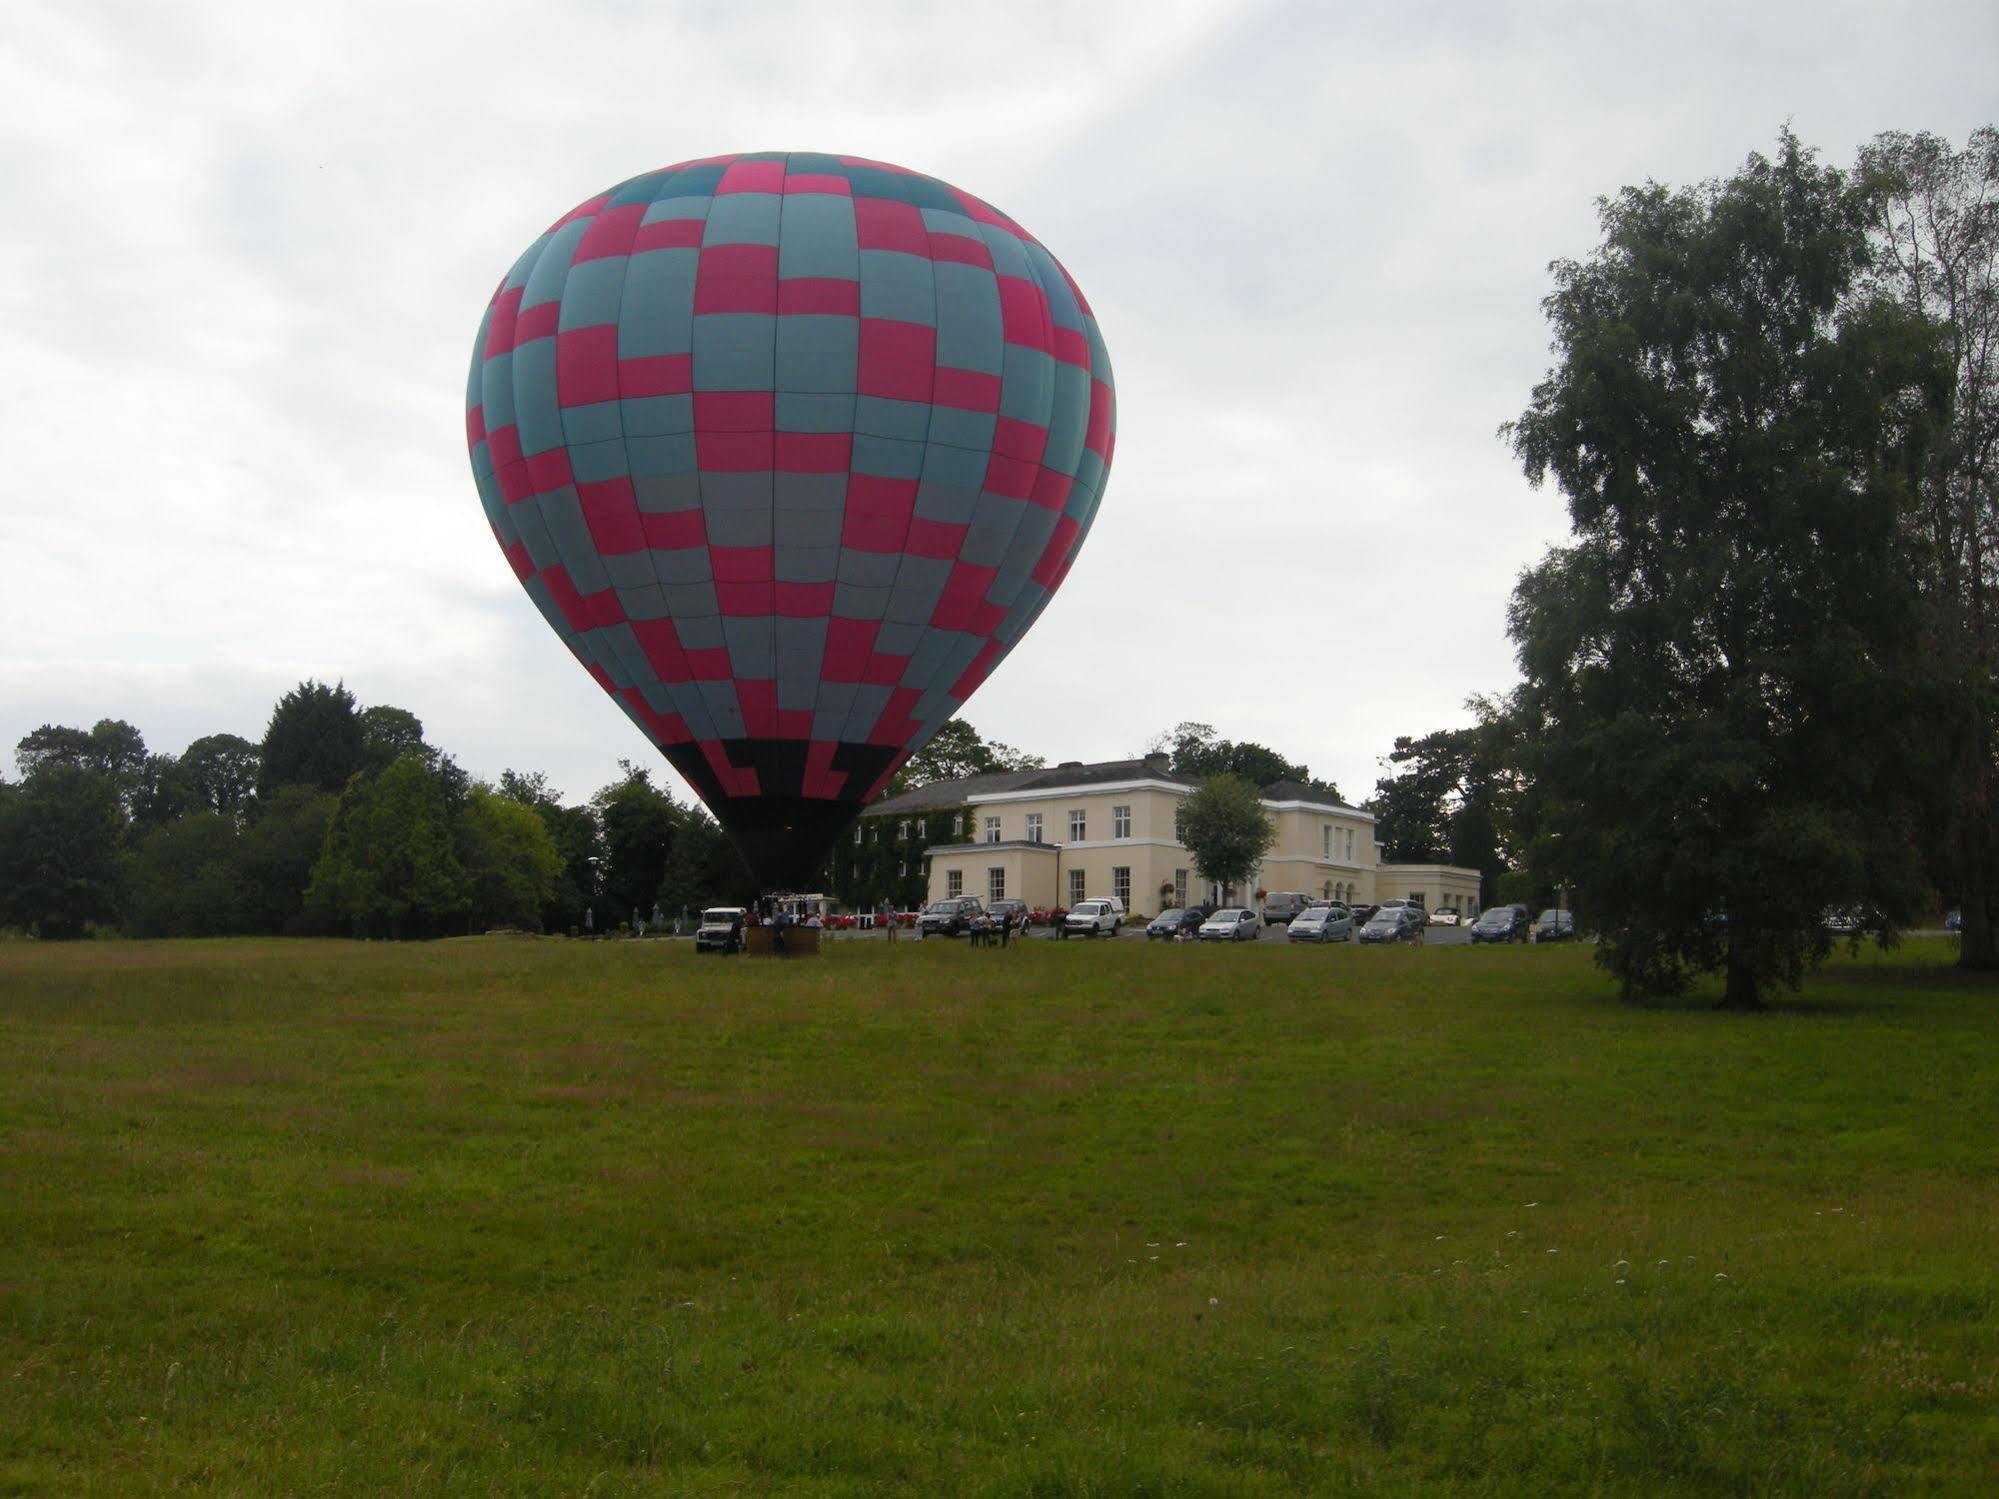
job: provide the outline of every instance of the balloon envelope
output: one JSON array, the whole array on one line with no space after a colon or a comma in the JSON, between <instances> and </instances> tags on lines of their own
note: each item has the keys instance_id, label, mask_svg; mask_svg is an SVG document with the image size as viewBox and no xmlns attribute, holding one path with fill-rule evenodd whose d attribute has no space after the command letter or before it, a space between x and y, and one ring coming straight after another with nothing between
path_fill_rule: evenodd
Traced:
<instances>
[{"instance_id":1,"label":"balloon envelope","mask_svg":"<svg viewBox=\"0 0 1999 1499\"><path fill-rule=\"evenodd\" d=\"M720 157L647 172L588 200L554 223L516 262L489 303L471 364L467 424L474 476L493 532L530 597L571 650L705 800L767 888L809 888L837 831L950 716L1024 634L1064 578L1096 512L1114 445L1114 393L1106 352L1087 302L1061 265L1016 223L975 197L921 174L853 157L792 152Z\"/></svg>"}]
</instances>

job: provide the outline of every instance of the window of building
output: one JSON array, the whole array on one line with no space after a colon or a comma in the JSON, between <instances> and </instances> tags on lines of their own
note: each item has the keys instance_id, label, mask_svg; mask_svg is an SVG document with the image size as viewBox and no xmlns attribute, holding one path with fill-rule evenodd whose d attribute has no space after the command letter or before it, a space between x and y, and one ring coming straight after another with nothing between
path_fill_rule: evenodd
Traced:
<instances>
[{"instance_id":1,"label":"window of building","mask_svg":"<svg viewBox=\"0 0 1999 1499\"><path fill-rule=\"evenodd\" d=\"M1333 897L1333 885L1331 881L1325 881L1322 887L1322 893L1325 898L1330 899Z\"/></svg>"},{"instance_id":2,"label":"window of building","mask_svg":"<svg viewBox=\"0 0 1999 1499\"><path fill-rule=\"evenodd\" d=\"M908 871L908 860L899 861L898 872L900 877L907 877Z\"/></svg>"},{"instance_id":3,"label":"window of building","mask_svg":"<svg viewBox=\"0 0 1999 1499\"><path fill-rule=\"evenodd\" d=\"M1131 869L1127 866L1118 866L1112 868L1112 894L1129 908L1131 899Z\"/></svg>"},{"instance_id":4,"label":"window of building","mask_svg":"<svg viewBox=\"0 0 1999 1499\"><path fill-rule=\"evenodd\" d=\"M1069 837L1072 842L1083 841L1086 837L1086 812L1082 809L1071 809L1068 815L1069 825Z\"/></svg>"},{"instance_id":5,"label":"window of building","mask_svg":"<svg viewBox=\"0 0 1999 1499\"><path fill-rule=\"evenodd\" d=\"M1330 860L1333 856L1333 829L1331 824L1324 824L1322 828L1322 856Z\"/></svg>"},{"instance_id":6,"label":"window of building","mask_svg":"<svg viewBox=\"0 0 1999 1499\"><path fill-rule=\"evenodd\" d=\"M1028 841L1039 844L1042 840L1043 816L1038 813L1032 813L1025 816L1026 837Z\"/></svg>"},{"instance_id":7,"label":"window of building","mask_svg":"<svg viewBox=\"0 0 1999 1499\"><path fill-rule=\"evenodd\" d=\"M1004 899L1006 895L1005 882L1005 871L1003 867L988 867L988 900L997 901Z\"/></svg>"},{"instance_id":8,"label":"window of building","mask_svg":"<svg viewBox=\"0 0 1999 1499\"><path fill-rule=\"evenodd\" d=\"M986 816L983 821L984 841L988 843L997 843L1001 841L1001 819L997 816Z\"/></svg>"},{"instance_id":9,"label":"window of building","mask_svg":"<svg viewBox=\"0 0 1999 1499\"><path fill-rule=\"evenodd\" d=\"M962 836L964 831L964 813L958 813L953 816L952 832L954 837Z\"/></svg>"},{"instance_id":10,"label":"window of building","mask_svg":"<svg viewBox=\"0 0 1999 1499\"><path fill-rule=\"evenodd\" d=\"M1087 898L1085 874L1084 870L1072 868L1069 872L1069 902L1073 905Z\"/></svg>"},{"instance_id":11,"label":"window of building","mask_svg":"<svg viewBox=\"0 0 1999 1499\"><path fill-rule=\"evenodd\" d=\"M1347 829L1345 835L1345 859L1350 862L1354 859L1354 834L1352 829Z\"/></svg>"},{"instance_id":12,"label":"window of building","mask_svg":"<svg viewBox=\"0 0 1999 1499\"><path fill-rule=\"evenodd\" d=\"M946 898L954 898L962 895L963 887L963 875L961 870L954 869L946 872Z\"/></svg>"},{"instance_id":13,"label":"window of building","mask_svg":"<svg viewBox=\"0 0 1999 1499\"><path fill-rule=\"evenodd\" d=\"M927 836L927 819L923 817L919 817L915 819L916 834L919 838L923 838Z\"/></svg>"},{"instance_id":14,"label":"window of building","mask_svg":"<svg viewBox=\"0 0 1999 1499\"><path fill-rule=\"evenodd\" d=\"M905 841L908 839L911 825L909 819L902 819L898 825L898 839Z\"/></svg>"},{"instance_id":15,"label":"window of building","mask_svg":"<svg viewBox=\"0 0 1999 1499\"><path fill-rule=\"evenodd\" d=\"M1117 839L1128 839L1131 835L1131 807L1127 805L1114 805L1112 811L1113 837Z\"/></svg>"},{"instance_id":16,"label":"window of building","mask_svg":"<svg viewBox=\"0 0 1999 1499\"><path fill-rule=\"evenodd\" d=\"M864 839L865 830L864 826L857 824L854 829L853 840L855 846L862 846Z\"/></svg>"},{"instance_id":17,"label":"window of building","mask_svg":"<svg viewBox=\"0 0 1999 1499\"><path fill-rule=\"evenodd\" d=\"M1184 908L1188 902L1188 881L1189 871L1183 868L1175 869L1174 878L1174 902L1177 907Z\"/></svg>"}]
</instances>

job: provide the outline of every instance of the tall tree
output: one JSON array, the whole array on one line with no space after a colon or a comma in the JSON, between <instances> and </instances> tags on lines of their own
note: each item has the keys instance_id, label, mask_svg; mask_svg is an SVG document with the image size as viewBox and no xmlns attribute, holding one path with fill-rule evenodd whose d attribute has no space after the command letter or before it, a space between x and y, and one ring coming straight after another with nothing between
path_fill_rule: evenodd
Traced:
<instances>
[{"instance_id":1,"label":"tall tree","mask_svg":"<svg viewBox=\"0 0 1999 1499\"><path fill-rule=\"evenodd\" d=\"M365 764L365 744L354 695L342 684L327 685L310 679L283 695L274 709L261 746L257 787L261 796L285 785L306 785L337 793Z\"/></svg>"},{"instance_id":2,"label":"tall tree","mask_svg":"<svg viewBox=\"0 0 1999 1499\"><path fill-rule=\"evenodd\" d=\"M242 833L235 819L205 809L153 829L140 846L130 868L129 884L132 925L140 935L170 937L216 936L248 930L252 923L242 857Z\"/></svg>"},{"instance_id":3,"label":"tall tree","mask_svg":"<svg viewBox=\"0 0 1999 1499\"><path fill-rule=\"evenodd\" d=\"M1573 886L1606 939L1597 954L1629 994L1677 990L1697 971L1725 971L1724 1005L1753 1008L1770 982L1793 983L1827 949L1820 916L1829 903L1869 898L1892 918L1909 912L1919 893L1905 794L1912 684L1921 681L1915 564L1902 522L1947 383L1929 326L1859 289L1868 261L1869 198L1784 132L1774 161L1753 155L1735 177L1694 189L1628 188L1600 206L1604 240L1587 262L1558 262L1547 308L1558 361L1508 434L1530 480L1560 483L1577 537L1523 577L1510 610L1532 714L1546 866Z\"/></svg>"},{"instance_id":4,"label":"tall tree","mask_svg":"<svg viewBox=\"0 0 1999 1499\"><path fill-rule=\"evenodd\" d=\"M1283 780L1304 784L1335 801L1342 799L1335 784L1312 776L1308 767L1256 742L1224 740L1210 724L1184 720L1169 731L1154 738L1149 749L1170 754L1172 771L1196 779L1214 775L1234 775L1261 788Z\"/></svg>"},{"instance_id":5,"label":"tall tree","mask_svg":"<svg viewBox=\"0 0 1999 1499\"><path fill-rule=\"evenodd\" d=\"M1939 789L1940 879L1964 913L1960 963L1967 968L1999 969L1999 131L1989 126L1974 131L1962 152L1932 134L1885 133L1862 150L1860 166L1876 193L1874 283L1881 292L1942 326L1955 379L1951 419L1931 448L1911 522L1925 545L1929 643L1948 679L1937 739L1940 763L1929 782Z\"/></svg>"},{"instance_id":6,"label":"tall tree","mask_svg":"<svg viewBox=\"0 0 1999 1499\"><path fill-rule=\"evenodd\" d=\"M1389 759L1398 773L1379 780L1369 805L1375 816L1384 859L1391 862L1444 862L1481 871L1481 901L1496 900L1496 882L1517 855L1524 785L1520 772L1521 748L1512 706L1504 701L1475 697L1466 704L1478 720L1470 726L1416 737L1398 736Z\"/></svg>"},{"instance_id":7,"label":"tall tree","mask_svg":"<svg viewBox=\"0 0 1999 1499\"><path fill-rule=\"evenodd\" d=\"M200 737L191 742L179 758L179 768L187 786L200 805L222 816L239 819L245 814L256 787L260 755L258 747L238 735L223 733Z\"/></svg>"},{"instance_id":8,"label":"tall tree","mask_svg":"<svg viewBox=\"0 0 1999 1499\"><path fill-rule=\"evenodd\" d=\"M407 710L390 705L375 705L362 710L356 717L361 736L363 768L370 773L378 773L406 755L436 755L425 743L423 724L417 716Z\"/></svg>"},{"instance_id":9,"label":"tall tree","mask_svg":"<svg viewBox=\"0 0 1999 1499\"><path fill-rule=\"evenodd\" d=\"M473 785L453 825L455 850L466 877L471 924L475 931L501 925L540 930L543 910L553 895L563 863L552 836L534 809L481 785Z\"/></svg>"},{"instance_id":10,"label":"tall tree","mask_svg":"<svg viewBox=\"0 0 1999 1499\"><path fill-rule=\"evenodd\" d=\"M1041 768L1045 763L1041 757L1027 754L1001 742L985 740L968 721L951 718L923 747L916 751L891 780L885 794L894 795L928 784L990 772Z\"/></svg>"},{"instance_id":11,"label":"tall tree","mask_svg":"<svg viewBox=\"0 0 1999 1499\"><path fill-rule=\"evenodd\" d=\"M606 909L597 912L599 929L624 922L634 910L648 915L657 899L681 823L671 795L653 784L648 770L621 760L624 778L600 790L592 802L603 831L604 863L601 886Z\"/></svg>"},{"instance_id":12,"label":"tall tree","mask_svg":"<svg viewBox=\"0 0 1999 1499\"><path fill-rule=\"evenodd\" d=\"M304 899L340 799L311 785L285 786L250 803L254 814L244 830L240 851L249 923L259 931L322 934L331 929L327 912L308 912Z\"/></svg>"},{"instance_id":13,"label":"tall tree","mask_svg":"<svg viewBox=\"0 0 1999 1499\"><path fill-rule=\"evenodd\" d=\"M509 769L501 772L499 793L534 810L547 830L560 857L561 867L542 912L544 929L559 932L583 927L586 911L600 902L603 853L602 831L595 809L589 806L564 806L542 772L524 773Z\"/></svg>"},{"instance_id":14,"label":"tall tree","mask_svg":"<svg viewBox=\"0 0 1999 1499\"><path fill-rule=\"evenodd\" d=\"M122 887L119 849L126 825L115 780L98 766L57 759L35 764L19 788L0 800L0 922L28 929L43 939L68 939L85 935L91 923L111 923L119 915Z\"/></svg>"},{"instance_id":15,"label":"tall tree","mask_svg":"<svg viewBox=\"0 0 1999 1499\"><path fill-rule=\"evenodd\" d=\"M394 763L374 779L353 779L343 793L306 895L309 904L325 907L351 922L357 934L385 934L393 940L421 931L434 933L465 906L468 894L464 874L453 849L444 796L433 770L412 755Z\"/></svg>"},{"instance_id":16,"label":"tall tree","mask_svg":"<svg viewBox=\"0 0 1999 1499\"><path fill-rule=\"evenodd\" d=\"M1241 777L1226 774L1207 777L1179 807L1178 828L1180 841L1187 847L1203 879L1226 886L1245 884L1275 840L1276 830L1263 808L1257 785Z\"/></svg>"}]
</instances>

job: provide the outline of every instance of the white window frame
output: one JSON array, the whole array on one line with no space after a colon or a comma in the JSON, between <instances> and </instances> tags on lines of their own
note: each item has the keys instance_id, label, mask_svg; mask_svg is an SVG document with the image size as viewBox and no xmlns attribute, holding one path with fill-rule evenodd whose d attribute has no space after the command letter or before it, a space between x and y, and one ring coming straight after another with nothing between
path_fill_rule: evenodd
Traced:
<instances>
[{"instance_id":1,"label":"white window frame","mask_svg":"<svg viewBox=\"0 0 1999 1499\"><path fill-rule=\"evenodd\" d=\"M988 815L983 820L983 841L989 844L1001 842L1001 817Z\"/></svg>"},{"instance_id":2,"label":"white window frame","mask_svg":"<svg viewBox=\"0 0 1999 1499\"><path fill-rule=\"evenodd\" d=\"M954 837L962 836L964 831L964 814L962 812L954 814L952 831Z\"/></svg>"},{"instance_id":3,"label":"white window frame","mask_svg":"<svg viewBox=\"0 0 1999 1499\"><path fill-rule=\"evenodd\" d=\"M1068 813L1069 829L1069 841L1074 842L1086 841L1087 836L1087 816L1086 809L1070 809Z\"/></svg>"},{"instance_id":4,"label":"white window frame","mask_svg":"<svg viewBox=\"0 0 1999 1499\"><path fill-rule=\"evenodd\" d=\"M961 896L963 892L963 874L961 870L953 869L946 871L946 898L956 898Z\"/></svg>"},{"instance_id":5,"label":"white window frame","mask_svg":"<svg viewBox=\"0 0 1999 1499\"><path fill-rule=\"evenodd\" d=\"M906 818L899 821L897 838L901 841L907 841L910 834L910 820Z\"/></svg>"},{"instance_id":6,"label":"white window frame","mask_svg":"<svg viewBox=\"0 0 1999 1499\"><path fill-rule=\"evenodd\" d=\"M1131 900L1131 868L1127 866L1114 866L1111 871L1112 881L1112 894L1124 904L1129 911Z\"/></svg>"},{"instance_id":7,"label":"white window frame","mask_svg":"<svg viewBox=\"0 0 1999 1499\"><path fill-rule=\"evenodd\" d=\"M1070 893L1069 900L1071 905L1086 899L1087 883L1085 871L1078 868L1072 868L1069 872Z\"/></svg>"},{"instance_id":8,"label":"white window frame","mask_svg":"<svg viewBox=\"0 0 1999 1499\"><path fill-rule=\"evenodd\" d=\"M1112 806L1112 839L1127 839L1131 837L1131 806L1127 804L1120 804Z\"/></svg>"},{"instance_id":9,"label":"white window frame","mask_svg":"<svg viewBox=\"0 0 1999 1499\"><path fill-rule=\"evenodd\" d=\"M1027 842L1040 843L1042 839L1043 815L1039 813L1030 813L1025 816L1026 836Z\"/></svg>"},{"instance_id":10,"label":"white window frame","mask_svg":"<svg viewBox=\"0 0 1999 1499\"><path fill-rule=\"evenodd\" d=\"M1189 871L1184 868L1176 868L1174 875L1174 902L1177 908L1185 908L1188 902L1188 883Z\"/></svg>"},{"instance_id":11,"label":"white window frame","mask_svg":"<svg viewBox=\"0 0 1999 1499\"><path fill-rule=\"evenodd\" d=\"M853 842L856 847L863 846L866 828L863 824L857 824L854 830Z\"/></svg>"},{"instance_id":12,"label":"white window frame","mask_svg":"<svg viewBox=\"0 0 1999 1499\"><path fill-rule=\"evenodd\" d=\"M1005 872L1004 866L988 866L988 901L998 901L1006 898Z\"/></svg>"}]
</instances>

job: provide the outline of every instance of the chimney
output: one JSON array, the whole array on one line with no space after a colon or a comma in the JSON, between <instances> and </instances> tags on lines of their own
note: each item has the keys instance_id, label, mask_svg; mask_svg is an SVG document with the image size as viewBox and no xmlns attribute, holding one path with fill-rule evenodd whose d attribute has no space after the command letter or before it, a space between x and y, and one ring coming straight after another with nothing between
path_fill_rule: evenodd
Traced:
<instances>
[{"instance_id":1,"label":"chimney","mask_svg":"<svg viewBox=\"0 0 1999 1499\"><path fill-rule=\"evenodd\" d=\"M1170 767L1170 755L1162 751L1157 751L1144 755L1143 760L1144 766L1148 771L1159 774L1164 774L1168 772Z\"/></svg>"}]
</instances>

